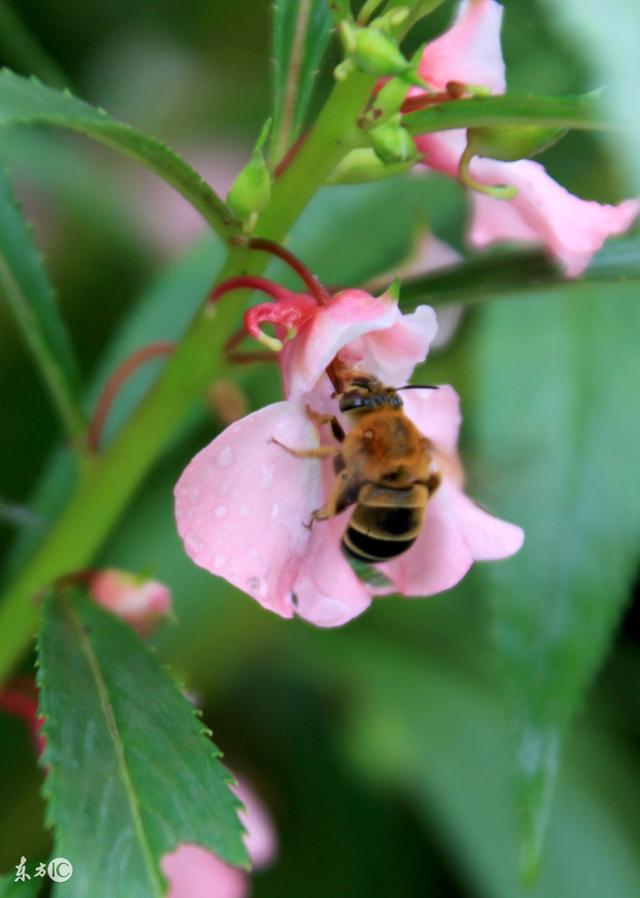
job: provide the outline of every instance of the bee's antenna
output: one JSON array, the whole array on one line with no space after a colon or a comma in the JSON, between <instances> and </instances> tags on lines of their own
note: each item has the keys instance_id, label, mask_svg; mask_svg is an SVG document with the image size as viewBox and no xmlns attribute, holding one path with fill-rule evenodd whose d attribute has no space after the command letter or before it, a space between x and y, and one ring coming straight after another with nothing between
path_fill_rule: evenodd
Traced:
<instances>
[{"instance_id":1,"label":"bee's antenna","mask_svg":"<svg viewBox=\"0 0 640 898\"><path fill-rule=\"evenodd\" d=\"M413 384L411 385L406 385L398 388L394 388L395 392L406 390L417 389L430 389L437 390L439 386L435 385Z\"/></svg>"}]
</instances>

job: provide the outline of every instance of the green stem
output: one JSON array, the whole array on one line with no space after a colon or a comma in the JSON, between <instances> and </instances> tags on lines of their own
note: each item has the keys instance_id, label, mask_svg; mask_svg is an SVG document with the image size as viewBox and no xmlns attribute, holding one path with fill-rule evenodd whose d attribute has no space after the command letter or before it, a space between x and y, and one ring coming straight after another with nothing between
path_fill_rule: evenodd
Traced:
<instances>
[{"instance_id":1,"label":"green stem","mask_svg":"<svg viewBox=\"0 0 640 898\"><path fill-rule=\"evenodd\" d=\"M237 327L241 303L227 300L215 305L205 304L149 392L125 427L78 485L67 506L46 540L18 579L9 589L0 608L0 680L6 675L25 650L38 623L39 609L35 596L48 584L64 574L87 566L112 529L139 484L193 402L220 371L224 343ZM349 137L374 85L374 78L356 74L335 87L307 141L285 172L275 182L270 205L258 224L257 234L275 240L282 240L314 194L349 149ZM243 273L260 274L271 260L267 255L239 246L231 248L218 282Z\"/></svg>"}]
</instances>

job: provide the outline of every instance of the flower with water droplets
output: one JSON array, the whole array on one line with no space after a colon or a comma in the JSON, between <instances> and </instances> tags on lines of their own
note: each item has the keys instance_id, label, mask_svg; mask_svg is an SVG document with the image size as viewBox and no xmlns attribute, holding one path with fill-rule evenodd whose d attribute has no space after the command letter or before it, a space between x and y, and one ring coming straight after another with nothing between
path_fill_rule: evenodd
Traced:
<instances>
[{"instance_id":1,"label":"flower with water droplets","mask_svg":"<svg viewBox=\"0 0 640 898\"><path fill-rule=\"evenodd\" d=\"M475 157L465 169L467 182L476 188L471 193L472 210L469 239L473 246L480 248L498 241L541 243L560 264L568 278L582 273L607 237L625 232L640 212L640 202L633 198L615 206L579 199L551 178L540 163L527 159L508 161ZM453 85L464 91L465 86L476 92L479 87L497 95L505 92L505 67L501 52L500 35L503 7L494 0L463 0L459 7L457 18L449 30L425 47L418 71L425 83L435 91L450 92ZM466 133L460 129L417 136L415 142L425 166L458 178L461 160L466 146ZM431 104L433 97L415 88L410 91L410 104L419 104L421 95ZM496 184L508 188L512 198L501 199L494 195Z\"/></svg>"},{"instance_id":2,"label":"flower with water droplets","mask_svg":"<svg viewBox=\"0 0 640 898\"><path fill-rule=\"evenodd\" d=\"M502 559L518 550L524 537L520 528L491 516L464 495L462 470L456 452L460 415L458 397L452 387L406 393L404 412L433 445L443 482L428 505L425 526L414 544L404 555L378 566L385 584L370 585L358 577L341 549L341 541L352 507L336 517L307 526L312 514L325 503L334 475L327 460L295 458L279 445L309 450L320 446L320 432L308 409L319 415L336 414L337 404L327 369L337 364L375 377L384 384L399 387L407 383L415 366L424 360L437 328L434 310L424 305L405 315L388 295L377 297L353 288L309 303L294 335L278 351L286 399L261 409L231 425L190 461L175 487L176 522L187 553L196 564L224 578L282 617L300 616L319 626L339 626L368 608L374 594L398 592L406 596L428 596L452 587L465 575L474 560Z\"/></svg>"}]
</instances>

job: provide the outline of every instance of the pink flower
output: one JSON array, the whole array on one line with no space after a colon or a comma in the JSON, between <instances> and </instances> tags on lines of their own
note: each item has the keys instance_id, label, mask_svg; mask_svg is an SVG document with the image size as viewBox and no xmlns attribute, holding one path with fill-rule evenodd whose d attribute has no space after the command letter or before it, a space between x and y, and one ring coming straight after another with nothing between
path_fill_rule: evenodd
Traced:
<instances>
[{"instance_id":1,"label":"pink flower","mask_svg":"<svg viewBox=\"0 0 640 898\"><path fill-rule=\"evenodd\" d=\"M333 361L376 377L387 386L405 385L416 365L424 359L437 329L433 309L424 305L404 316L387 297L375 298L359 290L345 290L305 315L294 338L285 344L279 355L287 399L266 407L231 425L190 462L175 488L177 527L190 558L202 567L226 579L255 598L264 607L286 618L296 614L319 626L339 626L368 608L374 592L399 592L407 596L426 596L451 587L463 577L474 560L503 558L518 550L524 537L520 528L492 517L464 497L456 447L460 418L458 398L452 387L406 393L405 411L425 437L433 442L443 483L429 504L425 529L405 555L379 566L389 582L387 588L373 587L358 579L341 549L341 538L353 507L332 519L306 526L313 512L324 504L335 475L327 461L295 458L272 440L294 448L308 449L320 446L319 430L307 414L307 407L320 414L335 414L338 408L326 370Z\"/></svg>"},{"instance_id":2,"label":"pink flower","mask_svg":"<svg viewBox=\"0 0 640 898\"><path fill-rule=\"evenodd\" d=\"M640 202L634 199L612 206L579 199L555 182L540 163L528 159L510 162L476 158L471 163L470 174L476 181L486 185L508 185L518 189L515 198L506 200L474 192L472 198L472 217L469 236L472 246L483 247L500 240L512 240L527 243L542 243L561 265L567 276L574 277L582 273L607 237L625 232L640 211ZM420 75L429 85L438 90L445 89L449 81L487 87L494 93L505 93L504 63L499 42L503 7L493 0L465 0L460 5L457 19L449 30L425 48L419 69ZM466 140L465 131L449 131L419 136L415 142L425 165L455 177ZM412 90L414 96L421 91Z\"/></svg>"},{"instance_id":3,"label":"pink flower","mask_svg":"<svg viewBox=\"0 0 640 898\"><path fill-rule=\"evenodd\" d=\"M89 580L89 591L95 601L127 622L142 636L149 635L156 627L171 611L171 594L168 588L158 581L143 578L119 569L105 569L92 574Z\"/></svg>"},{"instance_id":4,"label":"pink flower","mask_svg":"<svg viewBox=\"0 0 640 898\"><path fill-rule=\"evenodd\" d=\"M170 885L168 898L246 898L250 890L250 880L247 873L224 863L212 853L198 845L184 843L173 852L165 855L160 866ZM245 843L254 871L269 866L277 851L277 838L268 813L246 781L240 780L234 790L244 805L244 809L238 814L246 832Z\"/></svg>"}]
</instances>

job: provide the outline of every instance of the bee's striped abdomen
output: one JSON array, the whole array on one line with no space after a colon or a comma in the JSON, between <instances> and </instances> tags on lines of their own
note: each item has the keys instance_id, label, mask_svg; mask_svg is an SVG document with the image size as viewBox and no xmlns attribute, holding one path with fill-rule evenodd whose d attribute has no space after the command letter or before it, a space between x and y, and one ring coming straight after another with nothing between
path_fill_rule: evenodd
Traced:
<instances>
[{"instance_id":1,"label":"bee's striped abdomen","mask_svg":"<svg viewBox=\"0 0 640 898\"><path fill-rule=\"evenodd\" d=\"M410 548L419 534L423 524L428 494L426 487L418 483L410 487L395 489L391 487L368 484L361 489L357 504L342 539L343 547L348 554L359 560L371 563L380 562L396 557Z\"/></svg>"}]
</instances>

